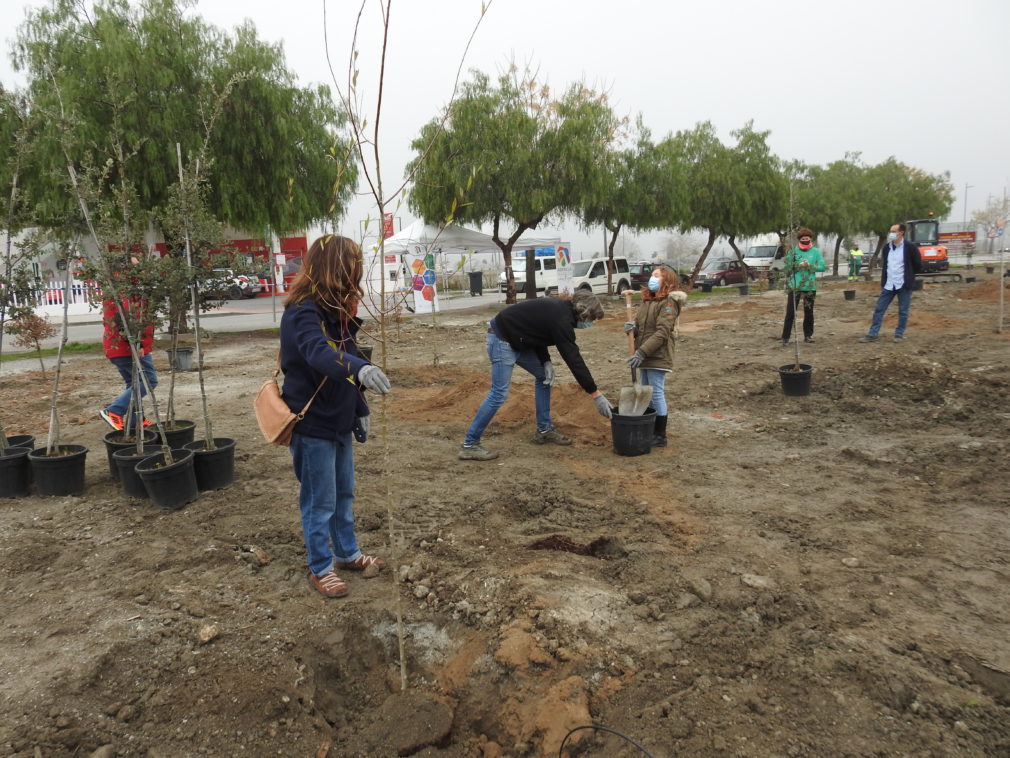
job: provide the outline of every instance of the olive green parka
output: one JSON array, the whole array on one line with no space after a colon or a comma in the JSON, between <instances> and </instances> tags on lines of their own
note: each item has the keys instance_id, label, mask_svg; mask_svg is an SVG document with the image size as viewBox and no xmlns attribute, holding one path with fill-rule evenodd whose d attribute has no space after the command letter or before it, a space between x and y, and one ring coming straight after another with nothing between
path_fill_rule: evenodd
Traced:
<instances>
[{"instance_id":1,"label":"olive green parka","mask_svg":"<svg viewBox=\"0 0 1010 758\"><path fill-rule=\"evenodd\" d=\"M636 314L635 323L635 348L643 353L645 357L640 368L673 370L674 346L674 329L683 304L687 298L686 292L673 291L664 299L644 299Z\"/></svg>"}]
</instances>

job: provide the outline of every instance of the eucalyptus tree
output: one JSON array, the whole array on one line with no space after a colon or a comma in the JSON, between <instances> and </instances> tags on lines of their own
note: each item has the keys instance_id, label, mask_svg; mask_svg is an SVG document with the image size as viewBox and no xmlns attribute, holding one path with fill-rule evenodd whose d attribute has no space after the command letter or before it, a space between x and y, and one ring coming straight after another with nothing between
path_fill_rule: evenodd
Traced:
<instances>
[{"instance_id":1,"label":"eucalyptus tree","mask_svg":"<svg viewBox=\"0 0 1010 758\"><path fill-rule=\"evenodd\" d=\"M637 122L637 136L632 146L617 150L609 150L602 157L599 183L594 186L582 209L582 219L585 226L601 224L609 233L607 249L608 260L613 260L614 248L620 231L626 226L641 230L658 229L668 225L667 218L681 215L686 202L686 190L683 175L683 165L671 151L660 151L652 141L650 133L639 118ZM612 265L608 269L608 292L612 292Z\"/></svg>"},{"instance_id":2,"label":"eucalyptus tree","mask_svg":"<svg viewBox=\"0 0 1010 758\"><path fill-rule=\"evenodd\" d=\"M342 138L343 116L333 107L326 87L301 88L287 68L282 48L260 40L249 22L229 34L186 12L186 0L145 0L133 6L125 0L100 0L90 8L80 0L50 0L48 5L30 11L15 40L13 61L26 74L30 108L51 116L58 112L56 88L74 117L71 140L66 138L67 122L51 117L44 121L36 154L37 180L24 188L38 211L42 225L74 202L51 176L63 174L65 146L74 164L115 162L107 190L118 182L120 168L130 176L139 209L150 210L164 203L175 178L175 144L181 143L186 156L202 156L201 172L209 181L208 201L215 216L237 228L293 230L331 215L333 162L340 153L329 149ZM343 166L345 181L336 203L337 212L349 201L354 185L354 166ZM110 144L109 133L119 134L120 144Z\"/></svg>"},{"instance_id":3,"label":"eucalyptus tree","mask_svg":"<svg viewBox=\"0 0 1010 758\"><path fill-rule=\"evenodd\" d=\"M406 169L414 181L407 205L426 221L491 223L493 241L503 253L507 282L507 303L516 302L511 250L521 234L546 220L580 212L603 179L601 157L611 144L621 123L608 104L606 96L577 82L556 98L548 85L539 83L529 71L513 67L494 83L482 72L473 72L473 80L464 84L458 97L450 104L444 118L432 119L411 144L417 155ZM536 287L533 277L527 279L527 287Z\"/></svg>"}]
</instances>

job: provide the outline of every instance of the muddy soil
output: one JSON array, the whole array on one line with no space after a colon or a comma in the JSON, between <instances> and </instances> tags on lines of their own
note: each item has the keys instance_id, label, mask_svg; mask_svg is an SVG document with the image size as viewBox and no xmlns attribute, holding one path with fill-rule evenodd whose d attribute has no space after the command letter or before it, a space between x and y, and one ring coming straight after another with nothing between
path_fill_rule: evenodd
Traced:
<instances>
[{"instance_id":1,"label":"muddy soil","mask_svg":"<svg viewBox=\"0 0 1010 758\"><path fill-rule=\"evenodd\" d=\"M1010 334L996 334L996 280L974 285L929 285L915 296L907 341L892 343L893 314L877 343L861 344L877 289L861 282L855 301L844 301L839 283L818 294L816 343L801 345L801 361L815 366L810 396L784 397L776 367L795 362L794 350L778 347L784 297L720 295L689 304L682 318L677 370L668 382L670 445L634 459L613 454L611 430L562 364L553 406L558 426L576 441L571 447L534 445L531 383L523 373L483 441L502 455L486 463L457 461L457 447L488 385L484 323L491 309L389 326L386 360L395 391L373 404L375 439L357 447L357 527L363 548L387 556L393 568L372 579L349 574L350 596L327 601L308 585L289 451L261 443L251 415L251 399L275 361L276 334L218 335L207 344L206 372L215 435L237 439L237 482L173 512L123 497L108 472L97 410L110 400L119 380L100 355L69 358L60 407L64 440L90 447L83 496L0 500L0 673L0 755L27 758L73 756L555 756L567 736L566 756L645 755L617 734L572 728L594 724L620 732L655 756L1010 756L1010 501L1007 472L1010 421ZM622 304L614 300L604 321L578 336L589 366L612 401L627 381ZM8 431L45 437L49 396L37 373L4 371L0 401ZM177 377L179 416L199 419L198 379L189 373ZM165 393L168 362L155 354ZM403 617L402 669L397 617Z\"/></svg>"}]
</instances>

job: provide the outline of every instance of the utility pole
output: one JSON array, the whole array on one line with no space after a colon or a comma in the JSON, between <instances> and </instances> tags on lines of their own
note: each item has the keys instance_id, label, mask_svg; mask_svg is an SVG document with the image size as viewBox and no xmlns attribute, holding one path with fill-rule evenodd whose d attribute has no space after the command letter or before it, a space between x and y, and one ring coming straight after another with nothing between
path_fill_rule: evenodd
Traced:
<instances>
[{"instance_id":1,"label":"utility pole","mask_svg":"<svg viewBox=\"0 0 1010 758\"><path fill-rule=\"evenodd\" d=\"M968 190L974 186L965 182L964 198L963 221L962 226L966 227L967 207L967 202ZM962 231L968 231L965 227Z\"/></svg>"}]
</instances>

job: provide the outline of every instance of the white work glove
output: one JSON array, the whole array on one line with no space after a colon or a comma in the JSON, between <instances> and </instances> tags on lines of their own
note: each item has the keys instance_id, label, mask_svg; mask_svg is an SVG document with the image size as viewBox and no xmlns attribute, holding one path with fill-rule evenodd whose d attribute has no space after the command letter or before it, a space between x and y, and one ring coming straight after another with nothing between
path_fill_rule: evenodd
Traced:
<instances>
[{"instance_id":1,"label":"white work glove","mask_svg":"<svg viewBox=\"0 0 1010 758\"><path fill-rule=\"evenodd\" d=\"M627 334L633 332L635 328L635 321L626 321L624 324L624 332Z\"/></svg>"},{"instance_id":2,"label":"white work glove","mask_svg":"<svg viewBox=\"0 0 1010 758\"><path fill-rule=\"evenodd\" d=\"M544 362L544 375L543 384L547 386L557 386L558 382L556 375L556 372L551 361Z\"/></svg>"},{"instance_id":3,"label":"white work glove","mask_svg":"<svg viewBox=\"0 0 1010 758\"><path fill-rule=\"evenodd\" d=\"M358 381L366 388L381 394L385 394L389 392L391 388L391 384L387 376L375 365L369 364L361 369L358 374Z\"/></svg>"},{"instance_id":4,"label":"white work glove","mask_svg":"<svg viewBox=\"0 0 1010 758\"><path fill-rule=\"evenodd\" d=\"M596 408L600 415L607 419L612 419L612 414L611 405L605 396L601 393L593 398Z\"/></svg>"}]
</instances>

